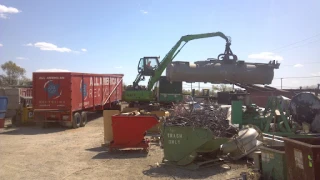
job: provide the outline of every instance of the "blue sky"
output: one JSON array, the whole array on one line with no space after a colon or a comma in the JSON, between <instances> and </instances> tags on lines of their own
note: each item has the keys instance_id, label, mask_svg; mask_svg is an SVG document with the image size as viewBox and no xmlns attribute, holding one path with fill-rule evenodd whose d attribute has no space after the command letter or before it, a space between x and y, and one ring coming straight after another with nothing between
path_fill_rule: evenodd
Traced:
<instances>
[{"instance_id":1,"label":"blue sky","mask_svg":"<svg viewBox=\"0 0 320 180\"><path fill-rule=\"evenodd\" d=\"M193 1L179 0L172 1L166 0L159 1L149 0L134 1L130 0L122 1L80 1L70 0L66 1L58 0L53 1L33 0L28 1L14 0L0 0L0 63L11 60L26 69L28 77L32 78L32 72L42 69L58 69L79 72L104 73L125 73L124 83L131 84L137 74L137 65L140 58L144 56L160 56L162 59L182 35L220 31L232 38L232 50L242 60L253 62L267 62L273 58L279 59L281 63L280 69L275 70L275 78L310 76L320 75L320 24L318 23L320 15L320 1L314 0L299 1L285 0L234 1L202 0ZM195 61L215 57L224 51L225 42L219 37L190 41L174 60ZM303 85L312 85L320 82L320 78L309 78L299 79L293 78L283 80L283 86L288 88ZM280 86L280 79L274 79L272 86ZM204 84L200 87L208 87L208 84ZM304 41L298 42L313 36L314 37Z\"/></svg>"}]
</instances>

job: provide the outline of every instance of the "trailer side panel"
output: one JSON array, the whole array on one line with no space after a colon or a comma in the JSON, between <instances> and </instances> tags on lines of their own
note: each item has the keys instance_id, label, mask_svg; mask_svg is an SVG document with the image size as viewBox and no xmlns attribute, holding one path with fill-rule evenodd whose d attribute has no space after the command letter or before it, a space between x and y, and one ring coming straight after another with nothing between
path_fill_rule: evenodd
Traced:
<instances>
[{"instance_id":1,"label":"trailer side panel","mask_svg":"<svg viewBox=\"0 0 320 180\"><path fill-rule=\"evenodd\" d=\"M72 122L73 116L75 112L91 111L102 110L108 108L112 108L111 103L122 99L122 74L94 74L84 73L62 72L37 72L33 74L33 94L34 98L33 100L35 116L35 121L43 121L44 118L46 122L52 121L51 122L59 121Z\"/></svg>"}]
</instances>

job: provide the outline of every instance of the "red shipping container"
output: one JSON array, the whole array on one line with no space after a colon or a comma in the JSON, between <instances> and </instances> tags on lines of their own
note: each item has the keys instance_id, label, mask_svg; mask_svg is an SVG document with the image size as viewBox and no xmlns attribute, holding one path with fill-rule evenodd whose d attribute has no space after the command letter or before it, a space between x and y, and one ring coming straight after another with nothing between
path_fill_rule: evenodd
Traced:
<instances>
[{"instance_id":1,"label":"red shipping container","mask_svg":"<svg viewBox=\"0 0 320 180\"><path fill-rule=\"evenodd\" d=\"M34 118L36 122L43 122L44 126L48 122L60 122L68 126L76 127L84 126L87 121L87 115L86 111L93 111L107 109L114 109L114 103L122 99L122 90L123 84L122 82L123 74L93 74L85 73L63 72L33 72L33 98Z\"/></svg>"}]
</instances>

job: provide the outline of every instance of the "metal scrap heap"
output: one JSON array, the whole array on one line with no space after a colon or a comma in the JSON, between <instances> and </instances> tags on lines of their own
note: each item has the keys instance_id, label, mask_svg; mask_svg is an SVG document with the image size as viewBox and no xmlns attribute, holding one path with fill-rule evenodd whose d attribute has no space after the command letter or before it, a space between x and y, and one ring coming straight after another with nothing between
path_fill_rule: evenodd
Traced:
<instances>
[{"instance_id":1,"label":"metal scrap heap","mask_svg":"<svg viewBox=\"0 0 320 180\"><path fill-rule=\"evenodd\" d=\"M239 132L234 126L230 125L227 119L228 108L220 108L222 107L215 108L212 106L201 106L204 107L200 110L196 110L191 108L191 110L186 109L182 104L175 106L171 112L169 117L164 122L165 126L188 126L204 128L209 128L213 133L214 137L225 137L229 138L233 136Z\"/></svg>"}]
</instances>

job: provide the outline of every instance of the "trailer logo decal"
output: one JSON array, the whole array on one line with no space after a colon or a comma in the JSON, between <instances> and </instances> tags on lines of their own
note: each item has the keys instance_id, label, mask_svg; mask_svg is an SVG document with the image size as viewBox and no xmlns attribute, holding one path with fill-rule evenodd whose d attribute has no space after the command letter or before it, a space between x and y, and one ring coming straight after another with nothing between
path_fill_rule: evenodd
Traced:
<instances>
[{"instance_id":1,"label":"trailer logo decal","mask_svg":"<svg viewBox=\"0 0 320 180\"><path fill-rule=\"evenodd\" d=\"M62 90L59 94L59 84L56 84L52 82L54 81L50 80L48 81L44 84L44 90L48 93L48 97L51 98L55 99L60 97L62 93Z\"/></svg>"},{"instance_id":2,"label":"trailer logo decal","mask_svg":"<svg viewBox=\"0 0 320 180\"><path fill-rule=\"evenodd\" d=\"M88 85L81 80L80 85L80 91L82 94L82 98L83 96L85 101L86 100L88 95L87 86Z\"/></svg>"}]
</instances>

